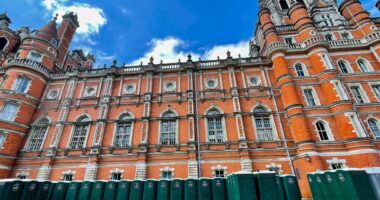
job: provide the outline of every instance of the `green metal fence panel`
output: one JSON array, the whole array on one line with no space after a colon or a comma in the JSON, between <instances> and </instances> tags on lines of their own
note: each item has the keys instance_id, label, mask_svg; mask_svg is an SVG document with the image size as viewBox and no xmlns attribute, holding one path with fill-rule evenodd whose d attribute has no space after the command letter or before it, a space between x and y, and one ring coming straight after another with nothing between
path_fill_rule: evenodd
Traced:
<instances>
[{"instance_id":1,"label":"green metal fence panel","mask_svg":"<svg viewBox=\"0 0 380 200\"><path fill-rule=\"evenodd\" d=\"M54 190L52 198L54 200L64 200L65 198L66 193L69 183L67 182L58 182L55 187Z\"/></svg>"},{"instance_id":2,"label":"green metal fence panel","mask_svg":"<svg viewBox=\"0 0 380 200\"><path fill-rule=\"evenodd\" d=\"M170 200L170 183L172 183L168 180L162 179L164 180L159 180L157 184L157 200Z\"/></svg>"},{"instance_id":3,"label":"green metal fence panel","mask_svg":"<svg viewBox=\"0 0 380 200\"><path fill-rule=\"evenodd\" d=\"M214 200L227 200L228 196L227 196L226 179L224 178L214 178L212 181L212 196Z\"/></svg>"},{"instance_id":4,"label":"green metal fence panel","mask_svg":"<svg viewBox=\"0 0 380 200\"><path fill-rule=\"evenodd\" d=\"M77 181L73 182L70 182L68 186L68 188L66 194L65 200L75 200L79 197L78 196L80 190L81 182L76 182Z\"/></svg>"},{"instance_id":5,"label":"green metal fence panel","mask_svg":"<svg viewBox=\"0 0 380 200\"><path fill-rule=\"evenodd\" d=\"M324 193L324 199L327 200L334 200L334 197L332 188L329 187L328 182L326 178L325 172L321 172L316 174L318 181L320 180L321 182L322 183L318 185L322 188L322 192Z\"/></svg>"},{"instance_id":6,"label":"green metal fence panel","mask_svg":"<svg viewBox=\"0 0 380 200\"><path fill-rule=\"evenodd\" d=\"M331 199L338 200L345 200L346 196L342 194L342 191L337 176L335 176L336 171L326 171L324 174L327 184L328 187L330 191L330 193L332 197Z\"/></svg>"},{"instance_id":7,"label":"green metal fence panel","mask_svg":"<svg viewBox=\"0 0 380 200\"><path fill-rule=\"evenodd\" d=\"M79 192L78 196L78 200L89 200L91 196L92 186L93 186L93 182L87 181L83 181L85 182L82 182Z\"/></svg>"},{"instance_id":8,"label":"green metal fence panel","mask_svg":"<svg viewBox=\"0 0 380 200\"><path fill-rule=\"evenodd\" d=\"M93 184L91 194L91 200L101 200L103 199L104 189L106 182L102 181L95 181Z\"/></svg>"},{"instance_id":9,"label":"green metal fence panel","mask_svg":"<svg viewBox=\"0 0 380 200\"><path fill-rule=\"evenodd\" d=\"M21 194L23 187L24 182L17 180L13 181L10 181L5 183L3 188L2 193L0 197L4 200L18 200L21 196Z\"/></svg>"},{"instance_id":10,"label":"green metal fence panel","mask_svg":"<svg viewBox=\"0 0 380 200\"><path fill-rule=\"evenodd\" d=\"M297 179L295 176L291 175L284 175L286 176L281 176L282 184L283 182L283 187L285 194L287 200L300 200L301 198L301 196L298 184Z\"/></svg>"},{"instance_id":11,"label":"green metal fence panel","mask_svg":"<svg viewBox=\"0 0 380 200\"><path fill-rule=\"evenodd\" d=\"M142 200L143 198L144 182L140 180L134 180L131 185L130 198L130 200Z\"/></svg>"},{"instance_id":12,"label":"green metal fence panel","mask_svg":"<svg viewBox=\"0 0 380 200\"><path fill-rule=\"evenodd\" d=\"M184 200L197 200L198 198L198 194L197 190L198 180L196 179L192 179L192 178L190 179L186 179L184 183Z\"/></svg>"},{"instance_id":13,"label":"green metal fence panel","mask_svg":"<svg viewBox=\"0 0 380 200\"><path fill-rule=\"evenodd\" d=\"M35 200L38 189L39 182L37 181L28 181L24 182L22 193L21 196L20 200L21 199Z\"/></svg>"},{"instance_id":14,"label":"green metal fence panel","mask_svg":"<svg viewBox=\"0 0 380 200\"><path fill-rule=\"evenodd\" d=\"M157 186L157 181L155 180L146 180L144 184L144 187L143 200L156 200Z\"/></svg>"},{"instance_id":15,"label":"green metal fence panel","mask_svg":"<svg viewBox=\"0 0 380 200\"><path fill-rule=\"evenodd\" d=\"M49 191L53 184L49 181L42 181L44 182L40 182L38 186L35 198L37 200L46 200L48 199Z\"/></svg>"},{"instance_id":16,"label":"green metal fence panel","mask_svg":"<svg viewBox=\"0 0 380 200\"><path fill-rule=\"evenodd\" d=\"M184 180L178 179L174 179L171 183L170 195L170 199L173 200L182 200L184 197Z\"/></svg>"},{"instance_id":17,"label":"green metal fence panel","mask_svg":"<svg viewBox=\"0 0 380 200\"><path fill-rule=\"evenodd\" d=\"M374 196L375 194L376 199L380 199L380 168L368 168L370 169L366 169L367 174L368 174L371 186L373 191L374 191Z\"/></svg>"},{"instance_id":18,"label":"green metal fence panel","mask_svg":"<svg viewBox=\"0 0 380 200\"><path fill-rule=\"evenodd\" d=\"M114 181L110 181L106 183L104 191L103 200L115 200L117 195L118 183L119 182Z\"/></svg>"},{"instance_id":19,"label":"green metal fence panel","mask_svg":"<svg viewBox=\"0 0 380 200\"><path fill-rule=\"evenodd\" d=\"M376 199L375 195L371 187L369 180L368 174L363 170L355 170L350 169L346 170L337 170L337 175L339 182L340 185L342 189L342 193L346 193L345 192L349 194L349 199L364 199L369 200Z\"/></svg>"},{"instance_id":20,"label":"green metal fence panel","mask_svg":"<svg viewBox=\"0 0 380 200\"><path fill-rule=\"evenodd\" d=\"M258 195L261 200L267 200L280 199L279 194L279 190L277 186L275 173L257 173L256 175L257 181Z\"/></svg>"},{"instance_id":21,"label":"green metal fence panel","mask_svg":"<svg viewBox=\"0 0 380 200\"><path fill-rule=\"evenodd\" d=\"M234 200L255 200L257 199L255 182L253 173L235 173L237 174L233 174L228 177L228 184L227 191L229 195L229 199Z\"/></svg>"},{"instance_id":22,"label":"green metal fence panel","mask_svg":"<svg viewBox=\"0 0 380 200\"><path fill-rule=\"evenodd\" d=\"M308 181L310 188L312 194L313 200L323 200L321 192L318 183L317 185L315 174L309 174L307 175Z\"/></svg>"},{"instance_id":23,"label":"green metal fence panel","mask_svg":"<svg viewBox=\"0 0 380 200\"><path fill-rule=\"evenodd\" d=\"M212 180L208 178L203 178L198 181L198 200L212 200Z\"/></svg>"},{"instance_id":24,"label":"green metal fence panel","mask_svg":"<svg viewBox=\"0 0 380 200\"><path fill-rule=\"evenodd\" d=\"M131 181L123 181L119 182L117 191L117 195L116 200L129 200L131 185Z\"/></svg>"}]
</instances>

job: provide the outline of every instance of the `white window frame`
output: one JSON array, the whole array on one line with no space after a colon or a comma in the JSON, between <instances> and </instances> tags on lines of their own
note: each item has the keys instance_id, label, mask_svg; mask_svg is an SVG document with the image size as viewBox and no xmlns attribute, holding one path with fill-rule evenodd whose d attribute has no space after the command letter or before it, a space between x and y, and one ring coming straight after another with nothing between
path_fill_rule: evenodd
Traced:
<instances>
[{"instance_id":1,"label":"white window frame","mask_svg":"<svg viewBox=\"0 0 380 200\"><path fill-rule=\"evenodd\" d=\"M359 90L358 91L362 97L362 98L364 102L362 103L370 103L369 99L365 91L360 83L352 83L347 85L349 86L349 87L351 91L351 93L356 103L361 104L357 99L352 89L352 87L358 87Z\"/></svg>"},{"instance_id":2,"label":"white window frame","mask_svg":"<svg viewBox=\"0 0 380 200\"><path fill-rule=\"evenodd\" d=\"M316 92L313 86L303 86L301 87L303 94L304 98L307 106L310 107L320 106L321 104L318 97ZM307 97L305 91L306 90L311 90L312 95L316 105L310 105L307 99Z\"/></svg>"},{"instance_id":3,"label":"white window frame","mask_svg":"<svg viewBox=\"0 0 380 200\"><path fill-rule=\"evenodd\" d=\"M4 131L0 130L0 150L4 149L4 145L6 141L7 137L7 135Z\"/></svg>"},{"instance_id":4,"label":"white window frame","mask_svg":"<svg viewBox=\"0 0 380 200\"><path fill-rule=\"evenodd\" d=\"M81 150L85 148L86 148L89 134L92 126L91 121L92 123L92 118L88 115L86 114L82 115L84 114L80 115L78 115L80 116L76 118L74 123L73 124L71 132L70 139L67 145L67 148L73 150ZM89 118L89 122L87 132L85 136L85 139L83 143L82 148L78 148L72 149L71 146L72 141L74 134L74 130L75 132L76 125L78 121L81 117L85 117Z\"/></svg>"},{"instance_id":5,"label":"white window frame","mask_svg":"<svg viewBox=\"0 0 380 200\"><path fill-rule=\"evenodd\" d=\"M217 78L209 78L204 80L206 81L204 82L205 84L206 89L217 89L219 87L218 80ZM209 87L208 82L210 81L214 81L214 85L215 83L214 87Z\"/></svg>"},{"instance_id":6,"label":"white window frame","mask_svg":"<svg viewBox=\"0 0 380 200\"><path fill-rule=\"evenodd\" d=\"M363 127L356 113L354 112L349 112L345 113L345 116L349 118L350 124L351 124L353 128L353 132L355 132L358 137L367 137L366 132L365 132Z\"/></svg>"},{"instance_id":7,"label":"white window frame","mask_svg":"<svg viewBox=\"0 0 380 200\"><path fill-rule=\"evenodd\" d=\"M130 94L135 94L136 92L136 84L132 84L131 83L127 84L124 84L123 93L125 94L132 95ZM128 88L131 87L134 89L132 91L128 91Z\"/></svg>"},{"instance_id":8,"label":"white window frame","mask_svg":"<svg viewBox=\"0 0 380 200\"><path fill-rule=\"evenodd\" d=\"M175 92L177 89L176 81L164 81L164 92ZM168 86L168 84L172 84L173 86L173 87L171 90Z\"/></svg>"},{"instance_id":9,"label":"white window frame","mask_svg":"<svg viewBox=\"0 0 380 200\"><path fill-rule=\"evenodd\" d=\"M212 173L212 177L217 178L223 178L227 177L228 173L228 167L226 166L217 165L212 167L211 166ZM223 173L224 177L217 177L216 171L223 171Z\"/></svg>"},{"instance_id":10,"label":"white window frame","mask_svg":"<svg viewBox=\"0 0 380 200\"><path fill-rule=\"evenodd\" d=\"M125 111L127 112L124 112L118 116L117 120L114 125L113 138L111 145L112 146L116 147L116 140L118 128L118 125L121 121L122 123L126 122L130 122L131 124L131 130L127 146L125 147L130 147L132 144L133 135L134 131L134 122L135 118L133 114L131 112ZM123 121L121 120L120 120L124 115L129 115L131 119ZM119 147L122 148L126 148L124 147Z\"/></svg>"},{"instance_id":11,"label":"white window frame","mask_svg":"<svg viewBox=\"0 0 380 200\"><path fill-rule=\"evenodd\" d=\"M368 83L370 88L371 88L371 90L376 100L380 102L380 97L380 93L379 94L379 95L377 95L373 87L376 86L378 86L379 88L379 93L380 91L380 85L380 81L378 82L372 82Z\"/></svg>"},{"instance_id":12,"label":"white window frame","mask_svg":"<svg viewBox=\"0 0 380 200\"><path fill-rule=\"evenodd\" d=\"M62 172L60 179L60 180L65 181L66 181L65 178L65 176L71 175L72 177L71 181L74 181L75 179L76 171L69 170L67 171Z\"/></svg>"},{"instance_id":13,"label":"white window frame","mask_svg":"<svg viewBox=\"0 0 380 200\"><path fill-rule=\"evenodd\" d=\"M86 86L84 90L83 97L93 97L97 96L98 91L98 87L96 86ZM89 90L92 89L94 90L94 94L90 93Z\"/></svg>"},{"instance_id":14,"label":"white window frame","mask_svg":"<svg viewBox=\"0 0 380 200\"><path fill-rule=\"evenodd\" d=\"M161 113L160 118L161 118L159 124L158 144L165 146L168 146L175 145L179 144L179 126L178 113L171 109L168 109ZM175 129L175 144L162 144L162 139L161 141L162 133L162 124L165 120L164 115L169 112L171 112L176 116L168 120L175 120L176 125Z\"/></svg>"},{"instance_id":15,"label":"white window frame","mask_svg":"<svg viewBox=\"0 0 380 200\"><path fill-rule=\"evenodd\" d=\"M160 178L163 179L170 180L174 179L175 175L175 168L171 168L167 166L168 167L160 168ZM164 173L171 173L171 177L170 179L166 178L164 178Z\"/></svg>"},{"instance_id":16,"label":"white window frame","mask_svg":"<svg viewBox=\"0 0 380 200\"><path fill-rule=\"evenodd\" d=\"M335 139L330 126L329 122L321 119L320 118L316 120L315 120L313 124L314 124L315 130L316 133L318 137L320 142L324 142L335 141ZM324 124L326 131L326 132L328 136L328 140L323 140L321 139L317 125L318 122L322 122Z\"/></svg>"},{"instance_id":17,"label":"white window frame","mask_svg":"<svg viewBox=\"0 0 380 200\"><path fill-rule=\"evenodd\" d=\"M347 74L354 73L354 72L351 65L348 61L341 59L337 61L337 66L339 70L341 73L342 74ZM343 73L343 71L342 71L339 63L344 63L346 67L348 72L347 73Z\"/></svg>"},{"instance_id":18,"label":"white window frame","mask_svg":"<svg viewBox=\"0 0 380 200\"><path fill-rule=\"evenodd\" d=\"M333 157L335 158L329 159L331 160L326 160L327 164L329 165L329 169L332 170L333 170L333 169L332 165L335 164L341 164L342 166L342 168L347 168L347 161L344 159L340 159Z\"/></svg>"},{"instance_id":19,"label":"white window frame","mask_svg":"<svg viewBox=\"0 0 380 200\"><path fill-rule=\"evenodd\" d=\"M28 93L32 80L31 78L23 75L19 75L14 82L12 86L12 90L18 93L24 93L24 94ZM21 82L21 79L25 79L23 80L28 82L26 83L25 88L23 91L20 91L20 88L22 88L21 84L19 84L19 79Z\"/></svg>"},{"instance_id":20,"label":"white window frame","mask_svg":"<svg viewBox=\"0 0 380 200\"><path fill-rule=\"evenodd\" d=\"M44 56L44 55L38 52L32 50L32 51L29 52L28 57L29 59L37 62L42 62L42 60ZM32 57L32 53L35 53L40 55L41 57L38 59L34 59L36 58Z\"/></svg>"},{"instance_id":21,"label":"white window frame","mask_svg":"<svg viewBox=\"0 0 380 200\"><path fill-rule=\"evenodd\" d=\"M356 62L357 65L359 70L363 73L367 73L372 72L374 71L373 67L367 59L363 58L361 58L361 57L357 59ZM362 68L360 66L359 61L363 61L364 65L365 64L368 71L367 72L362 70Z\"/></svg>"},{"instance_id":22,"label":"white window frame","mask_svg":"<svg viewBox=\"0 0 380 200\"><path fill-rule=\"evenodd\" d=\"M371 124L370 123L371 119L372 120L376 123L377 129L379 129L380 132L380 123L378 119L373 117L369 117L371 118L367 119L367 124L370 131L375 139L380 139L380 133L377 137L376 135L372 128Z\"/></svg>"},{"instance_id":23,"label":"white window frame","mask_svg":"<svg viewBox=\"0 0 380 200\"><path fill-rule=\"evenodd\" d=\"M323 62L325 64L326 70L330 70L335 68L334 67L331 59L329 55L327 54L329 53L321 53L320 55Z\"/></svg>"},{"instance_id":24,"label":"white window frame","mask_svg":"<svg viewBox=\"0 0 380 200\"><path fill-rule=\"evenodd\" d=\"M296 63L294 66L294 67L297 77L305 77L309 76L308 71L306 67L303 63ZM300 66L302 69L302 73L303 71L304 76L300 76L298 73L297 66Z\"/></svg>"},{"instance_id":25,"label":"white window frame","mask_svg":"<svg viewBox=\"0 0 380 200\"><path fill-rule=\"evenodd\" d=\"M349 100L349 98L341 82L342 81L337 80L333 80L329 82L334 86L335 91L336 89L337 95L340 99L341 100Z\"/></svg>"},{"instance_id":26,"label":"white window frame","mask_svg":"<svg viewBox=\"0 0 380 200\"><path fill-rule=\"evenodd\" d=\"M46 117L43 117L39 119L35 121L35 122L32 126L32 128L29 135L28 139L25 146L25 150L28 151L38 151L42 149L44 145L45 141L50 129L50 125L51 121L50 119ZM46 129L44 135L42 139L41 144L38 149L33 149L29 148L31 147L32 138L34 137L36 128L37 127L41 128L39 124L41 120L44 120L45 118L48 122L46 126Z\"/></svg>"},{"instance_id":27,"label":"white window frame","mask_svg":"<svg viewBox=\"0 0 380 200\"><path fill-rule=\"evenodd\" d=\"M16 103L10 102L5 102L5 103L1 109L0 112L0 120L5 121L14 122L17 117L17 115L20 109L20 105ZM13 115L5 119L4 116L5 114L3 112L7 105L9 105L14 106L15 110L15 112L10 114L12 114Z\"/></svg>"},{"instance_id":28,"label":"white window frame","mask_svg":"<svg viewBox=\"0 0 380 200\"><path fill-rule=\"evenodd\" d=\"M248 84L252 87L260 86L262 82L261 81L261 80L260 76L256 75L252 76L247 76L247 80ZM254 85L251 81L252 78L256 78L257 79L257 83L255 84Z\"/></svg>"},{"instance_id":29,"label":"white window frame","mask_svg":"<svg viewBox=\"0 0 380 200\"><path fill-rule=\"evenodd\" d=\"M271 142L279 140L278 135L276 124L274 120L274 118L272 112L267 106L261 105L255 105L252 110L251 112L252 114L252 120L255 136L257 141L263 142L267 141ZM256 123L256 119L254 109L261 106L264 107L267 111L269 115L269 118L272 130L272 134L273 140L259 140L258 129Z\"/></svg>"},{"instance_id":30,"label":"white window frame","mask_svg":"<svg viewBox=\"0 0 380 200\"><path fill-rule=\"evenodd\" d=\"M214 105L213 106L206 110L207 111L203 114L205 115L204 120L206 136L206 141L207 143L216 144L220 144L222 143L214 142L210 142L209 137L208 123L208 119L210 115L208 115L209 111L213 110L214 109L218 110L220 115L221 115L221 120L223 132L223 136L224 140L223 143L228 142L227 133L225 118L224 113L223 111Z\"/></svg>"},{"instance_id":31,"label":"white window frame","mask_svg":"<svg viewBox=\"0 0 380 200\"><path fill-rule=\"evenodd\" d=\"M113 179L113 175L116 174L120 174L120 180L123 180L124 176L124 170L122 170L118 168L117 168L113 170L110 170L110 174L109 179L112 180L118 181L115 179Z\"/></svg>"}]
</instances>

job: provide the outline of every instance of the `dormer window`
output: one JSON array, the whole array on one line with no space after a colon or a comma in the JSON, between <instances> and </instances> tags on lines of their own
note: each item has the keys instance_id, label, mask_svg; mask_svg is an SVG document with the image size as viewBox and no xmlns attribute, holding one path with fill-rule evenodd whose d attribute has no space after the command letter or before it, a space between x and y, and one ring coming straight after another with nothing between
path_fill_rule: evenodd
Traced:
<instances>
[{"instance_id":1,"label":"dormer window","mask_svg":"<svg viewBox=\"0 0 380 200\"><path fill-rule=\"evenodd\" d=\"M34 51L31 51L29 54L28 58L32 60L37 62L41 62L42 61L42 57L43 57L41 54Z\"/></svg>"},{"instance_id":2,"label":"dormer window","mask_svg":"<svg viewBox=\"0 0 380 200\"><path fill-rule=\"evenodd\" d=\"M281 9L285 10L289 9L289 7L286 1L287 0L279 0L279 4L281 8Z\"/></svg>"},{"instance_id":3,"label":"dormer window","mask_svg":"<svg viewBox=\"0 0 380 200\"><path fill-rule=\"evenodd\" d=\"M286 37L285 39L285 43L289 45L291 45L295 43L294 40L294 38L292 37Z\"/></svg>"},{"instance_id":4,"label":"dormer window","mask_svg":"<svg viewBox=\"0 0 380 200\"><path fill-rule=\"evenodd\" d=\"M327 41L332 41L333 39L333 35L331 34L326 34L325 37Z\"/></svg>"}]
</instances>

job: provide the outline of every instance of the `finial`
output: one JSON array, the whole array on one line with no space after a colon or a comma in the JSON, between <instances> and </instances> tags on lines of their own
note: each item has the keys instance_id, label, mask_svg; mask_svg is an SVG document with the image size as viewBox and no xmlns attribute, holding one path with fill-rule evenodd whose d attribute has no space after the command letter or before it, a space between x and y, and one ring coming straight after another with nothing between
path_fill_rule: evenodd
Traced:
<instances>
[{"instance_id":1,"label":"finial","mask_svg":"<svg viewBox=\"0 0 380 200\"><path fill-rule=\"evenodd\" d=\"M150 58L150 63L148 64L153 64L154 59L152 55Z\"/></svg>"},{"instance_id":2,"label":"finial","mask_svg":"<svg viewBox=\"0 0 380 200\"><path fill-rule=\"evenodd\" d=\"M181 63L181 59L179 59L178 62Z\"/></svg>"},{"instance_id":3,"label":"finial","mask_svg":"<svg viewBox=\"0 0 380 200\"><path fill-rule=\"evenodd\" d=\"M160 63L163 64L163 60L160 60Z\"/></svg>"},{"instance_id":4,"label":"finial","mask_svg":"<svg viewBox=\"0 0 380 200\"><path fill-rule=\"evenodd\" d=\"M116 67L117 63L117 60L115 58L112 63L112 66L115 67Z\"/></svg>"},{"instance_id":5,"label":"finial","mask_svg":"<svg viewBox=\"0 0 380 200\"><path fill-rule=\"evenodd\" d=\"M241 54L238 54L238 57L241 58Z\"/></svg>"},{"instance_id":6,"label":"finial","mask_svg":"<svg viewBox=\"0 0 380 200\"><path fill-rule=\"evenodd\" d=\"M53 17L53 21L57 21L59 15L57 14L59 13L56 13L54 19Z\"/></svg>"},{"instance_id":7,"label":"finial","mask_svg":"<svg viewBox=\"0 0 380 200\"><path fill-rule=\"evenodd\" d=\"M188 55L188 61L192 61L192 56L190 52Z\"/></svg>"},{"instance_id":8,"label":"finial","mask_svg":"<svg viewBox=\"0 0 380 200\"><path fill-rule=\"evenodd\" d=\"M227 58L231 58L231 53L228 49L227 54Z\"/></svg>"},{"instance_id":9,"label":"finial","mask_svg":"<svg viewBox=\"0 0 380 200\"><path fill-rule=\"evenodd\" d=\"M220 60L220 58L221 57L217 56L217 60Z\"/></svg>"},{"instance_id":10,"label":"finial","mask_svg":"<svg viewBox=\"0 0 380 200\"><path fill-rule=\"evenodd\" d=\"M143 63L142 60L140 64L142 67Z\"/></svg>"}]
</instances>

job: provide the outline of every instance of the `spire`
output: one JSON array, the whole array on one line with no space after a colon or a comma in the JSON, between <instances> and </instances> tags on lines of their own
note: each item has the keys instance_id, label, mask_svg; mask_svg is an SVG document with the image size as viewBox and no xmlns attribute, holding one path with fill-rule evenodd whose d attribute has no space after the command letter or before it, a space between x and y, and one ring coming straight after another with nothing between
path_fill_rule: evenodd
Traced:
<instances>
[{"instance_id":1,"label":"spire","mask_svg":"<svg viewBox=\"0 0 380 200\"><path fill-rule=\"evenodd\" d=\"M57 18L58 15L56 15L53 20L51 20L48 24L43 27L38 31L36 36L39 38L43 39L50 42L53 40L51 39L57 39L57 26L56 22Z\"/></svg>"},{"instance_id":2,"label":"spire","mask_svg":"<svg viewBox=\"0 0 380 200\"><path fill-rule=\"evenodd\" d=\"M2 13L4 14L0 14L0 21L4 20L8 22L8 24L12 23L12 22L8 16L7 17L7 12Z\"/></svg>"}]
</instances>

